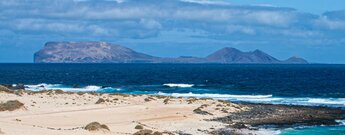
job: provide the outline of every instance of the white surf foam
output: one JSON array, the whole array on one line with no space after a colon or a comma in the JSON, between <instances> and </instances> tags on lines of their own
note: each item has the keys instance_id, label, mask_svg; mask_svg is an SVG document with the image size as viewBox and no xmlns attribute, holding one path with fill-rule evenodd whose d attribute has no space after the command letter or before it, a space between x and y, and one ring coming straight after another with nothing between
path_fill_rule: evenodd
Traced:
<instances>
[{"instance_id":1,"label":"white surf foam","mask_svg":"<svg viewBox=\"0 0 345 135\"><path fill-rule=\"evenodd\" d=\"M292 105L296 105L315 106L322 106L341 107L345 107L345 98L300 98L274 97L271 95L242 95L222 94L196 94L189 92L191 93L167 93L159 92L156 94L161 95L179 97L186 97L205 98L209 98L225 100L234 101L246 102L257 103L279 104Z\"/></svg>"},{"instance_id":2,"label":"white surf foam","mask_svg":"<svg viewBox=\"0 0 345 135\"><path fill-rule=\"evenodd\" d=\"M168 84L163 84L163 86L174 87L187 88L192 87L195 85L193 84L178 84L170 83L166 83Z\"/></svg>"},{"instance_id":3,"label":"white surf foam","mask_svg":"<svg viewBox=\"0 0 345 135\"><path fill-rule=\"evenodd\" d=\"M167 93L159 92L156 94L161 95L169 96L180 97L189 97L202 98L206 98L223 99L246 99L253 100L266 99L272 97L272 95L239 95L221 94L193 94L192 92L188 93L173 93L169 94Z\"/></svg>"},{"instance_id":4,"label":"white surf foam","mask_svg":"<svg viewBox=\"0 0 345 135\"><path fill-rule=\"evenodd\" d=\"M42 84L32 85L25 85L25 89L27 90L38 91L51 89L58 88L63 85L59 84L52 84L40 83Z\"/></svg>"},{"instance_id":5,"label":"white surf foam","mask_svg":"<svg viewBox=\"0 0 345 135\"><path fill-rule=\"evenodd\" d=\"M85 86L87 87L79 88L58 88L64 91L81 92L92 92L96 91L101 90L101 87L99 86Z\"/></svg>"},{"instance_id":6,"label":"white surf foam","mask_svg":"<svg viewBox=\"0 0 345 135\"><path fill-rule=\"evenodd\" d=\"M345 124L345 120L336 120L337 123L340 123L338 124L344 126Z\"/></svg>"},{"instance_id":7,"label":"white surf foam","mask_svg":"<svg viewBox=\"0 0 345 135\"><path fill-rule=\"evenodd\" d=\"M90 92L97 91L102 89L102 87L98 86L91 85L89 86L79 88L75 88L66 86L59 84L49 84L41 83L43 84L31 85L25 85L25 89L28 90L37 91L46 90L55 89L59 89L65 91L73 91L77 92L81 91Z\"/></svg>"}]
</instances>

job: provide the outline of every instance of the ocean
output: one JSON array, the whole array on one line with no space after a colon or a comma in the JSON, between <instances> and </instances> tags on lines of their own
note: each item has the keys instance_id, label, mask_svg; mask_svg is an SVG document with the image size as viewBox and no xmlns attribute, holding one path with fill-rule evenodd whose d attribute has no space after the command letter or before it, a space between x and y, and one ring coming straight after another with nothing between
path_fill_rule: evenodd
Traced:
<instances>
[{"instance_id":1,"label":"ocean","mask_svg":"<svg viewBox=\"0 0 345 135\"><path fill-rule=\"evenodd\" d=\"M236 65L216 64L0 64L0 84L25 84L27 90L61 89L67 91L83 91L109 93L145 94L162 95L181 97L187 97L210 98L226 100L233 102L281 104L290 105L318 106L335 107L345 109L345 65L310 64L308 65L272 65L240 64ZM288 135L313 134L328 134L330 135L345 134L345 130L344 121L339 120L339 125L329 126L319 126L309 127L297 126L284 129L278 129L277 134Z\"/></svg>"}]
</instances>

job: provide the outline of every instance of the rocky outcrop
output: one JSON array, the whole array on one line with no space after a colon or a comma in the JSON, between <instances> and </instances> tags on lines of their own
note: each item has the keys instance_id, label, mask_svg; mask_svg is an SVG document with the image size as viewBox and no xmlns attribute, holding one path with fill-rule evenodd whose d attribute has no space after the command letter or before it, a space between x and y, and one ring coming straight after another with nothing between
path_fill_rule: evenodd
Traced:
<instances>
[{"instance_id":1,"label":"rocky outcrop","mask_svg":"<svg viewBox=\"0 0 345 135\"><path fill-rule=\"evenodd\" d=\"M49 42L45 44L43 49L34 54L34 62L37 63L213 63L236 64L303 64L309 63L307 61L301 58L293 57L285 61L281 61L271 56L260 50L257 50L249 52L243 52L237 49L227 47L219 50L213 53L206 57L201 57L183 56L176 58L165 58L157 57L137 52L131 49L118 45L114 45L110 43L102 42Z\"/></svg>"}]
</instances>

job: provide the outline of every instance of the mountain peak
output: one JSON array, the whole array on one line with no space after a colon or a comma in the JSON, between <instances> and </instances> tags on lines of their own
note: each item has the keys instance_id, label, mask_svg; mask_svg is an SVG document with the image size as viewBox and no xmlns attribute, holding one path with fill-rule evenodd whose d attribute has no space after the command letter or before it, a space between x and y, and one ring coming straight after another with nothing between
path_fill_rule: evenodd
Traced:
<instances>
[{"instance_id":1,"label":"mountain peak","mask_svg":"<svg viewBox=\"0 0 345 135\"><path fill-rule=\"evenodd\" d=\"M168 58L156 57L149 55L137 52L133 50L120 45L115 45L111 43L90 41L86 42L74 42L65 41L61 42L47 42L42 49L34 54L34 62L37 63L217 63L234 64L238 63L253 64L303 64L307 63L307 61L301 58L297 57L292 57L285 61L281 61L269 55L262 51L257 49L253 51L243 52L235 48L230 47L226 47L219 50L205 57L182 56L177 58Z\"/></svg>"},{"instance_id":2,"label":"mountain peak","mask_svg":"<svg viewBox=\"0 0 345 135\"><path fill-rule=\"evenodd\" d=\"M229 47L225 47L217 51L221 52L219 51L228 52L241 52L241 51L235 48Z\"/></svg>"},{"instance_id":3,"label":"mountain peak","mask_svg":"<svg viewBox=\"0 0 345 135\"><path fill-rule=\"evenodd\" d=\"M308 64L308 61L300 57L296 56L293 56L287 59L288 60L283 61L284 63L293 64Z\"/></svg>"},{"instance_id":4,"label":"mountain peak","mask_svg":"<svg viewBox=\"0 0 345 135\"><path fill-rule=\"evenodd\" d=\"M243 52L235 48L226 47L226 48L221 49L212 54L206 57L210 60L212 61L216 61L220 63L279 63L279 60L267 54L262 51L257 49L251 52Z\"/></svg>"}]
</instances>

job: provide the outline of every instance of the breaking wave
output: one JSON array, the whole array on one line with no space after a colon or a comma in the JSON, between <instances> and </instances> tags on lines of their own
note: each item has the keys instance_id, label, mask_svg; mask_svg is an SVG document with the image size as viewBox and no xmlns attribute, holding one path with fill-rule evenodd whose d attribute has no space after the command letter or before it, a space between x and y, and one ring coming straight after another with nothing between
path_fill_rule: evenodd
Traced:
<instances>
[{"instance_id":1,"label":"breaking wave","mask_svg":"<svg viewBox=\"0 0 345 135\"><path fill-rule=\"evenodd\" d=\"M189 88L194 86L194 84L178 84L170 83L166 83L168 84L163 84L163 86L172 87L176 87L185 88Z\"/></svg>"},{"instance_id":2,"label":"breaking wave","mask_svg":"<svg viewBox=\"0 0 345 135\"><path fill-rule=\"evenodd\" d=\"M222 94L196 94L189 92L191 93L168 93L158 92L157 95L171 96L178 97L186 97L207 98L211 98L216 99L227 100L235 102L241 102L260 103L273 104L294 105L315 106L319 106L340 107L345 107L345 98L303 98L283 97L275 97L272 95L242 95Z\"/></svg>"},{"instance_id":3,"label":"breaking wave","mask_svg":"<svg viewBox=\"0 0 345 135\"><path fill-rule=\"evenodd\" d=\"M119 88L104 87L92 85L87 86L83 87L73 87L65 85L59 84L49 84L41 83L43 84L31 85L25 85L25 89L28 90L37 91L46 90L55 89L59 89L64 91L77 92L104 92L109 91L107 92L117 91L121 91L121 89Z\"/></svg>"}]
</instances>

